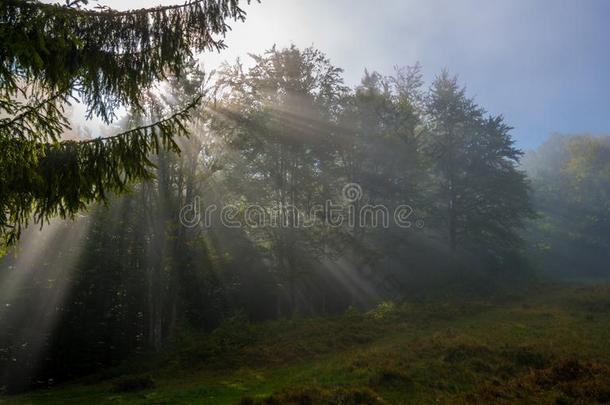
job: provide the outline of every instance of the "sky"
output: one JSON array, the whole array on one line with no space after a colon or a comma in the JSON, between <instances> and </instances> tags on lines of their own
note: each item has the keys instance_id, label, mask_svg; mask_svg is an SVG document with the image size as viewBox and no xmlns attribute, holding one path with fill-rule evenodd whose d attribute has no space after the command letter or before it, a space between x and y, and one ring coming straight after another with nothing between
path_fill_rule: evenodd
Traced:
<instances>
[{"instance_id":1,"label":"sky","mask_svg":"<svg viewBox=\"0 0 610 405\"><path fill-rule=\"evenodd\" d=\"M351 85L358 84L365 68L391 75L394 67L422 63L427 84L444 68L457 75L469 94L490 113L504 116L508 124L515 128L512 133L519 147L525 149L535 148L551 133L582 133L605 134L610 132L610 1L603 0L262 0L243 6L249 14L245 23L234 23L226 39L228 48L220 54L207 54L201 57L208 68L213 68L223 60L233 60L237 57L247 58L247 52L261 53L275 44L282 47L293 43L301 48L312 45L326 53L334 65L343 68L346 82ZM120 9L146 7L177 2L144 0L101 0L97 3Z\"/></svg>"}]
</instances>

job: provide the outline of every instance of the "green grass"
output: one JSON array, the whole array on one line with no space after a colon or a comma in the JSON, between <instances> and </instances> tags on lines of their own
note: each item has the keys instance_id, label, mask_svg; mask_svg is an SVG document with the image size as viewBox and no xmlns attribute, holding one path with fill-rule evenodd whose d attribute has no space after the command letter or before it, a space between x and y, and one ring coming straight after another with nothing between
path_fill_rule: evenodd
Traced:
<instances>
[{"instance_id":1,"label":"green grass","mask_svg":"<svg viewBox=\"0 0 610 405\"><path fill-rule=\"evenodd\" d=\"M74 383L24 395L0 398L1 404L165 404L344 403L491 403L582 404L610 402L610 287L606 285L572 285L531 286L516 293L488 295L442 294L410 300L400 304L386 303L367 313L351 311L342 317L288 320L251 325L236 317L211 335L186 334L176 339L178 349L154 359L134 360L117 369L108 370Z\"/></svg>"}]
</instances>

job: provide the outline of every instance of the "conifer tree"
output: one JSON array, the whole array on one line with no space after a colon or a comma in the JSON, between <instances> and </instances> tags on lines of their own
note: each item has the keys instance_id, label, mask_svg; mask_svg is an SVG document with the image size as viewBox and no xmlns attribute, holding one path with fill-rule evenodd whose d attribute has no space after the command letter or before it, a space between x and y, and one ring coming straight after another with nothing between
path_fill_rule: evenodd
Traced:
<instances>
[{"instance_id":1,"label":"conifer tree","mask_svg":"<svg viewBox=\"0 0 610 405\"><path fill-rule=\"evenodd\" d=\"M0 245L12 245L18 238L22 227L32 219L40 223L53 216L70 217L93 201L105 201L109 192L124 192L133 181L151 178L152 163L148 156L162 149L179 150L174 137L187 134L188 113L200 102L200 96L177 109L172 115L106 138L97 138L84 141L64 141L61 136L70 125L64 106L75 98L87 105L87 117L98 117L107 123L113 122L120 107L141 110L140 100L155 84L171 75L179 76L195 52L224 49L223 37L230 28L226 21L243 21L246 15L238 0L191 0L184 4L118 12L107 7L87 8L87 0L71 0L63 4L48 4L32 0L3 0L0 4L0 156Z\"/></svg>"}]
</instances>

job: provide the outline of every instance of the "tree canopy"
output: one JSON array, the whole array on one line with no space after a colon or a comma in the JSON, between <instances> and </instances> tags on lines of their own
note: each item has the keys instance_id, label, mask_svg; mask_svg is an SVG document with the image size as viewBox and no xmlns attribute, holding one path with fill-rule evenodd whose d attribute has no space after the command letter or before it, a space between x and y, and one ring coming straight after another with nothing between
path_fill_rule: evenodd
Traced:
<instances>
[{"instance_id":1,"label":"tree canopy","mask_svg":"<svg viewBox=\"0 0 610 405\"><path fill-rule=\"evenodd\" d=\"M123 192L132 181L150 178L152 163L148 156L162 148L178 150L174 137L188 134L185 125L189 112L200 100L200 95L174 108L169 115L133 128L111 137L80 141L63 141L61 135L70 125L64 106L76 99L86 104L89 117L97 116L106 122L114 121L118 108L125 107L143 113L142 100L157 82L171 75L179 76L196 51L224 49L223 38L229 28L227 21L243 21L246 15L238 0L195 0L179 5L124 11L118 11L107 8L87 9L85 0L78 0L59 5L29 0L5 0L0 5L0 147L3 152L0 156L0 243L11 244L16 241L23 226L32 218L40 222L56 215L69 218L90 202L104 200L110 191Z\"/></svg>"},{"instance_id":2,"label":"tree canopy","mask_svg":"<svg viewBox=\"0 0 610 405\"><path fill-rule=\"evenodd\" d=\"M607 275L608 267L607 251L610 246L610 153L610 136L577 135L571 136L555 134L548 139L537 149L528 152L523 161L534 188L534 205L540 216L528 226L527 239L530 244L530 253L540 267L549 272L570 276L592 276Z\"/></svg>"}]
</instances>

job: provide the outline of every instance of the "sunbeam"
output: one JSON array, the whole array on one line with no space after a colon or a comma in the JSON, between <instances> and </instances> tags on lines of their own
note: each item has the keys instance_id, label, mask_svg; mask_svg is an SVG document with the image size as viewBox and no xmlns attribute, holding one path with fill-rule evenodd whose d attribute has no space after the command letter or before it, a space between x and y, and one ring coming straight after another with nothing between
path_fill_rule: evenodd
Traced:
<instances>
[{"instance_id":1,"label":"sunbeam","mask_svg":"<svg viewBox=\"0 0 610 405\"><path fill-rule=\"evenodd\" d=\"M610 270L610 138L608 132L609 2L438 0L386 0L374 3L357 0L189 0L184 2L139 0L0 1L0 404L95 404L99 403L246 404L559 403L607 403L610 399Z\"/></svg>"},{"instance_id":2,"label":"sunbeam","mask_svg":"<svg viewBox=\"0 0 610 405\"><path fill-rule=\"evenodd\" d=\"M71 280L83 248L83 242L87 234L89 222L87 217L80 217L72 222L53 220L41 229L34 225L25 230L19 246L2 261L3 270L0 274L0 295L3 301L3 307L0 313L0 324L11 325L11 329L4 329L1 338L8 351L7 355L14 366L4 369L3 381L13 381L17 384L28 384L28 377L36 375L37 370L42 364L45 357L58 320L60 319L68 296Z\"/></svg>"}]
</instances>

